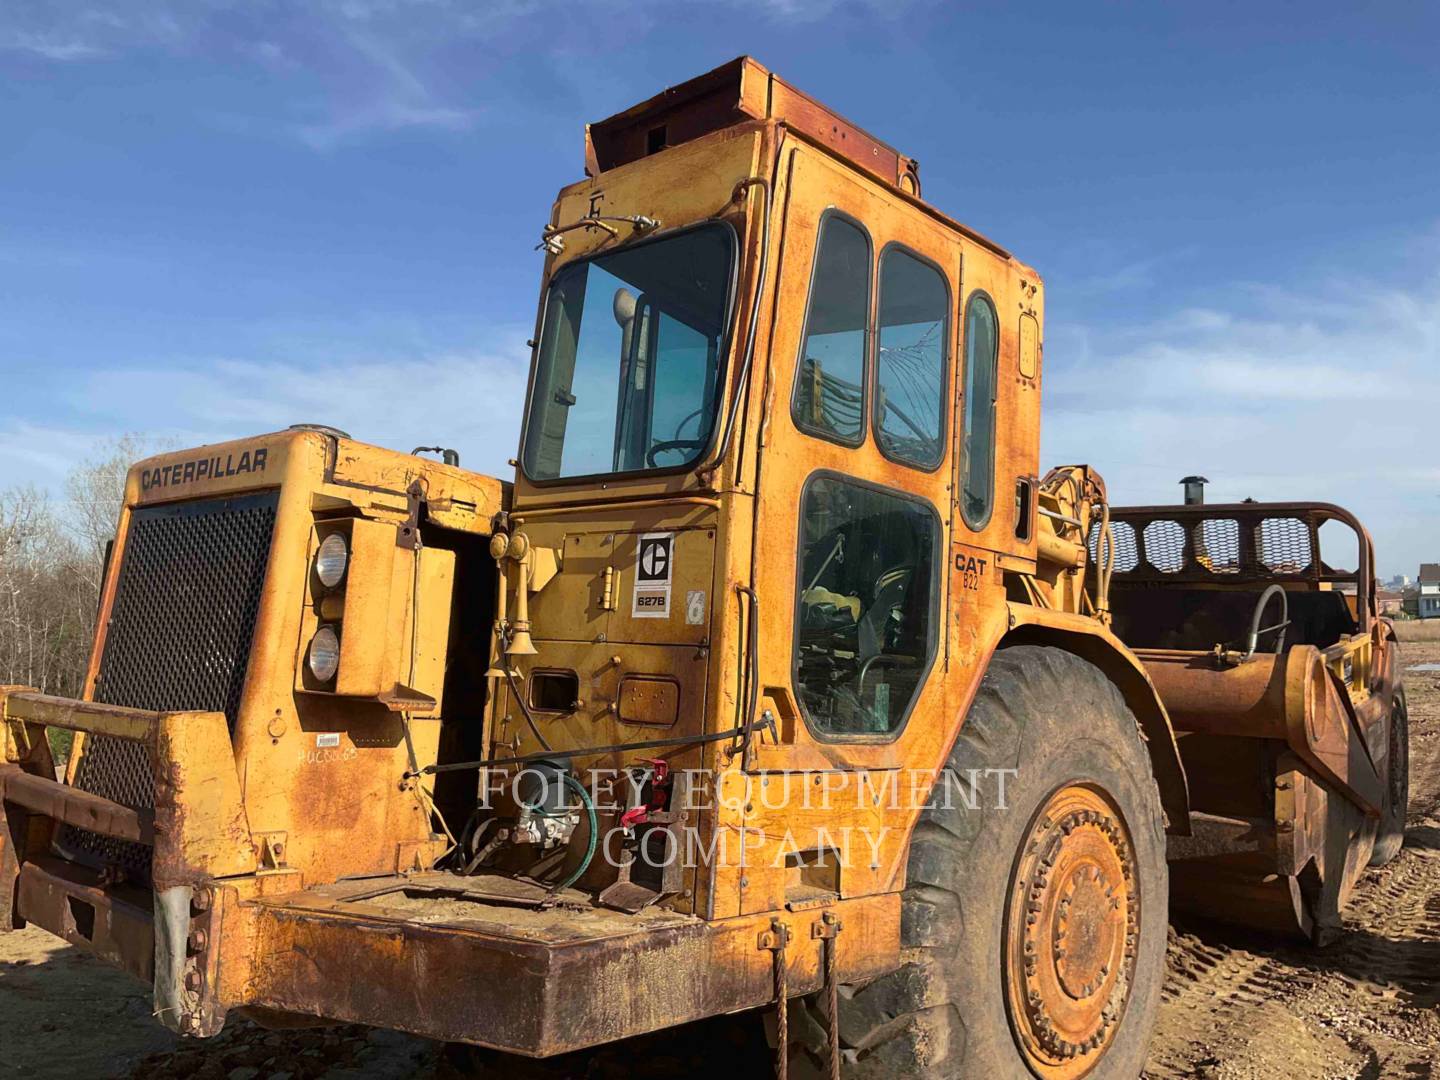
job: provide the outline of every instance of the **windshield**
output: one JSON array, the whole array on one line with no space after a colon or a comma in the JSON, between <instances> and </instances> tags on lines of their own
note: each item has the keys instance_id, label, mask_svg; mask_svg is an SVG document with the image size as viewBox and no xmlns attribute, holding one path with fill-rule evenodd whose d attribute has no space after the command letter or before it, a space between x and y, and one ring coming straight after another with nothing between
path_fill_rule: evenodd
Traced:
<instances>
[{"instance_id":1,"label":"windshield","mask_svg":"<svg viewBox=\"0 0 1440 1080\"><path fill-rule=\"evenodd\" d=\"M523 452L525 474L536 480L683 467L696 461L708 446L716 421L722 345L731 280L732 234L726 226L713 225L567 266L555 274L549 288Z\"/></svg>"}]
</instances>

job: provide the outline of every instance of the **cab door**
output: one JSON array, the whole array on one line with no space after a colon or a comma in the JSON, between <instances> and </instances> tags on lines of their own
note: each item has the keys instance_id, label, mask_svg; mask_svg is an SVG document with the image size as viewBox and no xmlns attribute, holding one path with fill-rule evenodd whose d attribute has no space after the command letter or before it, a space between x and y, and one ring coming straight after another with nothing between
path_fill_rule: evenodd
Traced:
<instances>
[{"instance_id":1,"label":"cab door","mask_svg":"<svg viewBox=\"0 0 1440 1080\"><path fill-rule=\"evenodd\" d=\"M777 284L783 302L771 344L771 397L761 448L755 569L759 613L759 712L774 717L780 738L755 747L746 764L752 781L744 821L752 846L740 883L743 912L773 910L818 895L859 896L898 889L909 828L924 798L927 770L948 744L946 595L950 588L949 551L956 305L960 260L958 239L918 208L805 145L785 149L784 257ZM919 763L919 794L906 790L915 763Z\"/></svg>"}]
</instances>

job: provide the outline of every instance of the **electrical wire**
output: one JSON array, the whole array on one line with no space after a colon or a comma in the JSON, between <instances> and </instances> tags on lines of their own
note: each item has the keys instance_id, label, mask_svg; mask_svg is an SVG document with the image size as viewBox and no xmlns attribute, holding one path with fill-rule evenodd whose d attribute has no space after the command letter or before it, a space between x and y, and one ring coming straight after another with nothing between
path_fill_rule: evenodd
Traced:
<instances>
[{"instance_id":1,"label":"electrical wire","mask_svg":"<svg viewBox=\"0 0 1440 1080\"><path fill-rule=\"evenodd\" d=\"M773 741L777 737L773 719L762 719L719 732L580 748L569 750L555 750L505 758L494 758L475 761L428 765L420 769L420 774L429 775L454 771L477 770L487 768L530 763L554 759L569 759L668 747L699 745L743 737L756 731L769 732Z\"/></svg>"},{"instance_id":2,"label":"electrical wire","mask_svg":"<svg viewBox=\"0 0 1440 1080\"><path fill-rule=\"evenodd\" d=\"M742 190L754 186L761 187L765 193L760 243L757 283L753 297L746 343L740 367L734 382L734 395L727 414L718 453L714 459L717 464L722 463L728 453L736 427L742 398L748 390L756 348L761 305L767 281L770 243L770 222L773 204L771 180L763 177L750 177L740 181L734 194L737 199Z\"/></svg>"},{"instance_id":3,"label":"electrical wire","mask_svg":"<svg viewBox=\"0 0 1440 1080\"><path fill-rule=\"evenodd\" d=\"M543 750L548 752L554 750L540 731L538 726L516 685L513 671L508 667L502 647L501 664L509 689L527 724Z\"/></svg>"},{"instance_id":4,"label":"electrical wire","mask_svg":"<svg viewBox=\"0 0 1440 1080\"><path fill-rule=\"evenodd\" d=\"M437 822L451 846L434 862L438 864L458 848L458 842L435 802L433 795L418 779L420 772L411 729L411 718L408 710L399 712L410 770L408 777L414 779L414 789L421 811L426 814L427 821ZM418 642L418 631L421 593L420 586L420 549L418 545L413 552L410 653L407 686L414 687Z\"/></svg>"}]
</instances>

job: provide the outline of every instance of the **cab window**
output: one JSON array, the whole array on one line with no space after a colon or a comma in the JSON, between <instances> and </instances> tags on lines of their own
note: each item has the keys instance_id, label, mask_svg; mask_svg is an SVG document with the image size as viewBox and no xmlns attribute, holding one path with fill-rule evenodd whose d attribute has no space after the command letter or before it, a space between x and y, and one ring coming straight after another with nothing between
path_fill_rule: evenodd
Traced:
<instances>
[{"instance_id":1,"label":"cab window","mask_svg":"<svg viewBox=\"0 0 1440 1080\"><path fill-rule=\"evenodd\" d=\"M920 689L935 652L936 620L935 566L938 560L939 521L927 503L828 474L820 474L808 482L801 505L797 629L794 681L800 703L812 729L820 736L885 736L898 731Z\"/></svg>"},{"instance_id":2,"label":"cab window","mask_svg":"<svg viewBox=\"0 0 1440 1080\"><path fill-rule=\"evenodd\" d=\"M734 267L734 233L727 225L710 224L567 264L554 274L548 291L523 442L522 464L529 479L540 481L682 468L697 461L709 445L716 424L721 367Z\"/></svg>"},{"instance_id":3,"label":"cab window","mask_svg":"<svg viewBox=\"0 0 1440 1080\"><path fill-rule=\"evenodd\" d=\"M924 469L934 469L943 458L944 394L947 351L949 299L946 281L937 268L901 248L890 246L884 251L880 261L875 413L876 436L881 449L887 456Z\"/></svg>"},{"instance_id":4,"label":"cab window","mask_svg":"<svg viewBox=\"0 0 1440 1080\"><path fill-rule=\"evenodd\" d=\"M961 509L964 522L972 530L982 530L989 521L993 505L995 450L995 414L997 383L998 339L996 314L990 299L978 291L969 299L964 330L965 347L964 438L964 474L961 495Z\"/></svg>"},{"instance_id":5,"label":"cab window","mask_svg":"<svg viewBox=\"0 0 1440 1080\"><path fill-rule=\"evenodd\" d=\"M870 296L871 245L867 233L856 223L832 211L822 217L792 407L796 425L805 432L850 446L858 446L863 439L865 417L864 394Z\"/></svg>"}]
</instances>

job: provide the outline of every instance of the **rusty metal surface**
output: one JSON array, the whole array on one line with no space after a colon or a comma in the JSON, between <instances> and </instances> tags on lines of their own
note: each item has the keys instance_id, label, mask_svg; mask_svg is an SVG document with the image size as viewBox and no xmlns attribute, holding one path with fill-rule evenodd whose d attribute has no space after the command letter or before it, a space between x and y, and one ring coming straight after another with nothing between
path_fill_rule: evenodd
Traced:
<instances>
[{"instance_id":1,"label":"rusty metal surface","mask_svg":"<svg viewBox=\"0 0 1440 1080\"><path fill-rule=\"evenodd\" d=\"M140 811L44 777L31 774L14 765L0 765L0 798L57 821L136 843L151 845L154 839L154 812Z\"/></svg>"},{"instance_id":2,"label":"rusty metal surface","mask_svg":"<svg viewBox=\"0 0 1440 1080\"><path fill-rule=\"evenodd\" d=\"M1112 511L1112 527L1119 524L1131 530L1131 565L1116 567L1117 582L1132 581L1173 585L1182 582L1230 586L1277 582L1308 583L1313 586L1353 582L1364 608L1356 613L1360 632L1368 633L1375 618L1373 540L1356 517L1340 506L1316 502L1259 503L1141 506L1114 507ZM1354 531L1357 541L1357 567L1332 568L1322 564L1319 529L1326 521L1338 521ZM1222 523L1233 523L1235 528L1222 530Z\"/></svg>"},{"instance_id":3,"label":"rusty metal surface","mask_svg":"<svg viewBox=\"0 0 1440 1080\"><path fill-rule=\"evenodd\" d=\"M1129 530L1128 563L1116 572L1117 604L1131 633L1145 634L1145 622L1194 612L1193 648L1136 650L1176 724L1196 803L1194 836L1170 840L1172 905L1185 910L1281 934L1322 940L1338 929L1340 907L1366 865L1384 801L1389 720L1397 682L1394 640L1368 599L1373 580L1373 552L1368 534L1350 514L1326 504L1291 503L1129 508L1115 511L1115 520ZM1204 616L1222 609L1215 601L1237 595L1241 602L1222 608L1232 615L1254 605L1252 591L1276 581L1286 582L1293 618L1306 596L1333 596L1322 618L1304 621L1305 603L1282 652L1242 658L1222 640L1205 650L1199 637L1222 638L1225 625ZM1348 571L1321 563L1318 528L1332 519L1352 528L1357 538L1357 569ZM1356 588L1346 611L1331 588L1349 580ZM1189 597L1188 606L1166 607L1166 594Z\"/></svg>"},{"instance_id":4,"label":"rusty metal surface","mask_svg":"<svg viewBox=\"0 0 1440 1080\"><path fill-rule=\"evenodd\" d=\"M1321 651L1309 646L1296 646L1280 656L1259 655L1239 666L1218 665L1212 654L1144 650L1137 652L1178 729L1203 735L1271 739L1286 744L1317 774L1372 816L1379 814L1384 787L1354 705L1330 672ZM1383 693L1366 696L1367 715L1388 710L1388 698Z\"/></svg>"},{"instance_id":5,"label":"rusty metal surface","mask_svg":"<svg viewBox=\"0 0 1440 1080\"><path fill-rule=\"evenodd\" d=\"M107 837L156 847L153 878L160 888L253 871L256 856L243 806L226 716L217 712L157 712L46 696L30 692L9 692L0 701L0 709L9 723L54 726L143 747L156 764L152 809L136 809L43 777L21 772L16 766L0 766L0 777L16 794L15 800L44 815Z\"/></svg>"},{"instance_id":6,"label":"rusty metal surface","mask_svg":"<svg viewBox=\"0 0 1440 1080\"><path fill-rule=\"evenodd\" d=\"M769 954L756 949L757 930L768 925L768 917L716 923L651 909L634 917L598 909L537 911L462 900L476 915L454 915L455 901L429 901L436 914L384 908L385 896L350 904L327 896L299 894L247 906L257 951L243 1004L390 1026L440 1039L468 1041L529 1055L555 1054L767 1002L772 994ZM898 945L899 896L891 894L832 906L848 928L837 944L836 967L843 981L858 981L884 971ZM819 910L785 917L796 929L788 958L791 993L813 992L823 985L821 939L810 937L809 924L824 918Z\"/></svg>"},{"instance_id":7,"label":"rusty metal surface","mask_svg":"<svg viewBox=\"0 0 1440 1080\"><path fill-rule=\"evenodd\" d=\"M1324 780L1360 807L1369 816L1379 818L1383 806L1385 783L1368 748L1349 695L1330 670L1317 649L1299 646L1288 654L1285 673L1287 741L1292 751Z\"/></svg>"},{"instance_id":8,"label":"rusty metal surface","mask_svg":"<svg viewBox=\"0 0 1440 1080\"><path fill-rule=\"evenodd\" d=\"M154 941L149 892L137 889L124 890L104 885L99 873L47 855L25 863L19 873L17 908L21 917L149 983L154 976Z\"/></svg>"},{"instance_id":9,"label":"rusty metal surface","mask_svg":"<svg viewBox=\"0 0 1440 1080\"><path fill-rule=\"evenodd\" d=\"M1030 1069L1045 1080L1073 1080L1092 1071L1120 1030L1134 976L1141 902L1133 843L1118 809L1102 795L1088 787L1072 785L1055 792L1040 810L1028 836L1022 841L1016 898L1009 904L1004 941L1005 998L1012 1024L1021 1029L1020 1048Z\"/></svg>"},{"instance_id":10,"label":"rusty metal surface","mask_svg":"<svg viewBox=\"0 0 1440 1080\"><path fill-rule=\"evenodd\" d=\"M746 120L775 120L819 143L852 166L900 191L919 198L918 161L901 153L780 78L749 57L742 57L673 87L610 118L586 125L586 171L594 176Z\"/></svg>"},{"instance_id":11,"label":"rusty metal surface","mask_svg":"<svg viewBox=\"0 0 1440 1080\"><path fill-rule=\"evenodd\" d=\"M1142 661L1177 730L1212 734L1281 739L1286 735L1285 713L1286 707L1285 665L1274 656L1256 655L1250 662L1235 666L1217 667L1213 655L1185 651L1137 650L1135 655Z\"/></svg>"},{"instance_id":12,"label":"rusty metal surface","mask_svg":"<svg viewBox=\"0 0 1440 1080\"><path fill-rule=\"evenodd\" d=\"M152 876L156 889L200 883L211 878L253 872L257 857L234 763L226 720L220 713L179 713L162 715L155 733L154 756L157 765L155 799L157 841Z\"/></svg>"},{"instance_id":13,"label":"rusty metal surface","mask_svg":"<svg viewBox=\"0 0 1440 1080\"><path fill-rule=\"evenodd\" d=\"M135 741L144 741L150 738L157 713L135 709L46 695L31 691L20 691L6 694L3 701L3 711L6 719L13 722L26 722L75 731L82 731Z\"/></svg>"}]
</instances>

